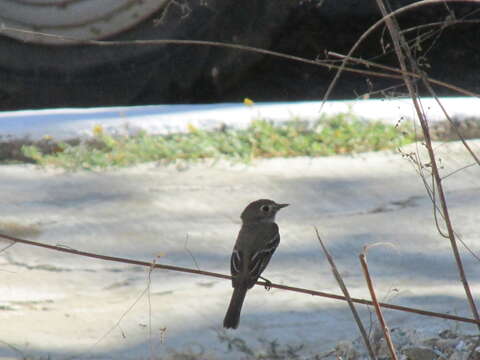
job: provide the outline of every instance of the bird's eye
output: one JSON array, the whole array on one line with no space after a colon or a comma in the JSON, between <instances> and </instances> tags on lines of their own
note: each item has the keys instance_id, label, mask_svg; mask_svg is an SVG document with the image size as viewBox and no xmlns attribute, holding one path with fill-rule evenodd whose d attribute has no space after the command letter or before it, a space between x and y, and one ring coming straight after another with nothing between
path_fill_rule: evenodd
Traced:
<instances>
[{"instance_id":1,"label":"bird's eye","mask_svg":"<svg viewBox=\"0 0 480 360\"><path fill-rule=\"evenodd\" d=\"M264 212L269 212L270 210L270 206L268 205L262 205L260 209Z\"/></svg>"}]
</instances>

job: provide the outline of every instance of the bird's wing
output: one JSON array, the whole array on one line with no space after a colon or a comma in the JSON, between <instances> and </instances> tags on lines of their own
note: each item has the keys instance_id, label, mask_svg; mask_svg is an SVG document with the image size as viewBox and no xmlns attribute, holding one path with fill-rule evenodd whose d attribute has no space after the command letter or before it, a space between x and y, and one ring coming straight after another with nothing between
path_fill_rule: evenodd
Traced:
<instances>
[{"instance_id":1,"label":"bird's wing","mask_svg":"<svg viewBox=\"0 0 480 360\"><path fill-rule=\"evenodd\" d=\"M246 283L247 287L251 288L255 283L268 264L275 250L279 246L280 238L278 227L275 223L267 223L269 224L255 225L254 231L245 227L240 231L239 236L231 257L231 272L233 279L232 286L236 287L237 282L241 282Z\"/></svg>"},{"instance_id":2,"label":"bird's wing","mask_svg":"<svg viewBox=\"0 0 480 360\"><path fill-rule=\"evenodd\" d=\"M272 226L269 226L268 230L260 232L259 236L262 237L257 239L257 243L262 245L255 248L257 249L252 253L248 263L249 281L248 288L252 287L258 279L267 266L274 252L278 246L280 242L280 236L277 225L273 223Z\"/></svg>"},{"instance_id":3,"label":"bird's wing","mask_svg":"<svg viewBox=\"0 0 480 360\"><path fill-rule=\"evenodd\" d=\"M231 257L230 266L231 264L231 274L233 277L237 276L240 272L242 268L242 262L243 254L235 247L233 250Z\"/></svg>"}]
</instances>

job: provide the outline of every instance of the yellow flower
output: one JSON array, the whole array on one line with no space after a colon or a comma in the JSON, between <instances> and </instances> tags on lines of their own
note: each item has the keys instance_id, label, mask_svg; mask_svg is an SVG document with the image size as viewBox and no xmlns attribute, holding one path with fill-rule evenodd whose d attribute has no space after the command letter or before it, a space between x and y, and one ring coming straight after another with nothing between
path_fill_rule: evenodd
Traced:
<instances>
[{"instance_id":1,"label":"yellow flower","mask_svg":"<svg viewBox=\"0 0 480 360\"><path fill-rule=\"evenodd\" d=\"M104 130L102 126L103 125L97 124L93 127L93 134L96 136L100 136L102 135Z\"/></svg>"},{"instance_id":2,"label":"yellow flower","mask_svg":"<svg viewBox=\"0 0 480 360\"><path fill-rule=\"evenodd\" d=\"M189 123L187 126L187 128L190 133L194 133L198 131L198 130L193 124Z\"/></svg>"},{"instance_id":3,"label":"yellow flower","mask_svg":"<svg viewBox=\"0 0 480 360\"><path fill-rule=\"evenodd\" d=\"M253 106L255 104L254 101L249 98L244 98L243 102L245 104L243 105L249 106Z\"/></svg>"}]
</instances>

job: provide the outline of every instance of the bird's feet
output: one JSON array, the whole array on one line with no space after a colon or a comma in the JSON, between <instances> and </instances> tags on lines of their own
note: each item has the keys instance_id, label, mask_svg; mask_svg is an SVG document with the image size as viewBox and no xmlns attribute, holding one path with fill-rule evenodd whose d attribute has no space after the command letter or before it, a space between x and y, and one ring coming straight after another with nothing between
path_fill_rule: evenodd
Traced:
<instances>
[{"instance_id":1,"label":"bird's feet","mask_svg":"<svg viewBox=\"0 0 480 360\"><path fill-rule=\"evenodd\" d=\"M260 280L261 278L264 282L265 280L265 290L269 291L271 288L271 283L272 285L271 281L265 278L260 276Z\"/></svg>"}]
</instances>

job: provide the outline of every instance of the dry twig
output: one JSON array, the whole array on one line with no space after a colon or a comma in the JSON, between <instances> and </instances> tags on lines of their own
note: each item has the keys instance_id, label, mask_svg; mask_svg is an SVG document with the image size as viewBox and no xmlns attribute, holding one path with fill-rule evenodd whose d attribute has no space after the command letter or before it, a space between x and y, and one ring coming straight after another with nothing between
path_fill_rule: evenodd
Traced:
<instances>
[{"instance_id":1,"label":"dry twig","mask_svg":"<svg viewBox=\"0 0 480 360\"><path fill-rule=\"evenodd\" d=\"M389 329L384 318L378 301L376 295L371 277L369 273L368 267L366 259L366 255L367 247L364 247L364 251L359 255L360 262L362 266L362 268L367 284L370 293L377 317L381 326L381 329L384 335L385 340L386 340L391 357L394 360L398 360L396 353L393 343L391 338Z\"/></svg>"},{"instance_id":2,"label":"dry twig","mask_svg":"<svg viewBox=\"0 0 480 360\"><path fill-rule=\"evenodd\" d=\"M332 272L340 287L342 291L349 306L355 321L356 322L366 347L368 352L371 359L376 359L376 356L369 341L367 332L366 331L357 312L348 290L335 264L333 259L329 253L322 240L320 236L317 228L315 228L316 236L319 241L325 255L327 259L330 264Z\"/></svg>"},{"instance_id":3,"label":"dry twig","mask_svg":"<svg viewBox=\"0 0 480 360\"><path fill-rule=\"evenodd\" d=\"M346 67L348 60L368 36L379 27L393 17L408 11L421 7L436 4L443 4L446 2L479 2L479 0L425 0L413 3L402 7L395 10L385 15L362 34L349 51L339 67L338 70L330 84L325 93L322 102L322 106L328 99L333 89L336 85L343 71L347 69ZM406 69L401 69L402 73L405 73ZM478 94L474 96L479 97Z\"/></svg>"},{"instance_id":4,"label":"dry twig","mask_svg":"<svg viewBox=\"0 0 480 360\"><path fill-rule=\"evenodd\" d=\"M135 265L166 270L182 272L231 280L231 276L217 273L182 267L161 264L125 258L102 255L89 252L81 251L65 247L51 245L14 237L3 234L0 234L0 238L27 245L39 247L61 252L108 261ZM385 308L428 316L480 325L480 321L473 319L450 314L441 313L380 302L379 305ZM264 287L267 285L274 288L306 294L314 296L319 296L336 300L347 301L344 296L313 290L271 283L260 281L255 284ZM352 302L365 305L373 305L372 301L356 298L351 298Z\"/></svg>"},{"instance_id":5,"label":"dry twig","mask_svg":"<svg viewBox=\"0 0 480 360\"><path fill-rule=\"evenodd\" d=\"M14 32L61 40L76 45L113 46L144 46L177 45L206 46L217 47L256 53L285 59L317 66L321 66L330 69L338 69L337 76L343 71L353 72L367 76L389 78L402 80L402 76L394 74L377 72L346 67L346 60L342 61L342 65L335 65L328 61L323 61L319 59L309 59L297 56L274 51L245 45L222 42L198 40L163 39L147 40L133 40L129 41L123 40L118 41L108 40L85 40L59 35L10 27L0 24L0 33ZM475 93L465 89L433 79L427 78L431 82L458 92L462 94L480 98L480 94ZM336 81L336 77L325 94L324 101L328 98L331 89ZM453 2L459 0L449 0ZM441 0L432 0L436 2ZM347 57L350 57L350 51ZM376 67L383 68L380 65ZM397 69L397 72L402 72Z\"/></svg>"},{"instance_id":6,"label":"dry twig","mask_svg":"<svg viewBox=\"0 0 480 360\"><path fill-rule=\"evenodd\" d=\"M358 58L342 54L332 51L328 51L326 55L331 56L344 60L364 65L370 67L374 67L385 70L400 74L403 72L400 69L386 65L381 64L360 58ZM426 80L430 83L452 90L457 92L460 94L480 98L480 94L462 88L430 77L426 77ZM420 79L423 77L413 72L407 72L407 75Z\"/></svg>"},{"instance_id":7,"label":"dry twig","mask_svg":"<svg viewBox=\"0 0 480 360\"><path fill-rule=\"evenodd\" d=\"M403 79L413 103L422 128L426 147L429 155L434 183L440 202L442 213L459 273L460 279L462 283L473 315L476 320L480 320L479 314L471 292L456 241L455 234L449 213L441 178L439 173L435 155L432 144L427 120L421 106L417 91L414 87L411 77L406 74L410 71L418 74L422 74L416 63L408 46L400 33L398 25L392 13L388 14L382 0L376 0L380 9L391 36L396 54L403 74ZM433 1L426 0L425 3ZM480 330L480 325L477 326Z\"/></svg>"}]
</instances>

